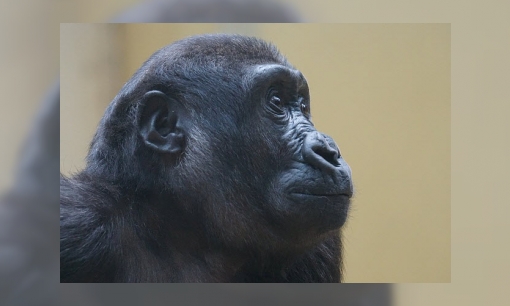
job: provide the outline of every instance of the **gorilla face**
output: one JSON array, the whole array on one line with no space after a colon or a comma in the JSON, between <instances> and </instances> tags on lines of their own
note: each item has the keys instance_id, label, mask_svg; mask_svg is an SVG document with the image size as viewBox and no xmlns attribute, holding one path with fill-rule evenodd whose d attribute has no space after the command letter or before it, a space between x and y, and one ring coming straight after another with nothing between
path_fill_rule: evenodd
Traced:
<instances>
[{"instance_id":1,"label":"gorilla face","mask_svg":"<svg viewBox=\"0 0 510 306\"><path fill-rule=\"evenodd\" d=\"M212 233L209 240L236 246L241 249L254 246L272 249L309 247L331 232L341 227L346 220L350 201L353 191L350 168L342 158L334 141L328 136L317 131L311 122L310 97L307 82L302 74L284 61L273 63L256 63L242 67L236 79L214 71L212 79L222 79L226 82L224 87L206 87L202 81L192 94L189 86L180 92L186 92L180 104L188 106L187 110L180 112L183 134L186 144L180 156L180 162L170 171L169 186L176 193L180 203L187 203L185 209L201 211L207 233ZM175 182L175 173L179 174L179 183Z\"/></svg>"}]
</instances>

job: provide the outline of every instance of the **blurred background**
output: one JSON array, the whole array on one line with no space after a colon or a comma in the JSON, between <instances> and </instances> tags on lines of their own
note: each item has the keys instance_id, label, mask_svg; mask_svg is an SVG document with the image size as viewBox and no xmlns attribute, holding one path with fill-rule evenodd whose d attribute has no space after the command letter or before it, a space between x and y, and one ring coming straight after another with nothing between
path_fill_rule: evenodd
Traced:
<instances>
[{"instance_id":1,"label":"blurred background","mask_svg":"<svg viewBox=\"0 0 510 306\"><path fill-rule=\"evenodd\" d=\"M60 171L68 175L83 168L89 144L106 107L121 87L152 53L171 42L197 33L232 32L253 35L274 43L293 65L302 71L309 83L312 105L312 119L317 129L333 137L339 146L343 156L351 167L356 190L350 217L344 232L345 282L450 282L450 24L131 24L127 25L91 24L61 24L60 77L61 81L60 156Z\"/></svg>"},{"instance_id":2,"label":"blurred background","mask_svg":"<svg viewBox=\"0 0 510 306\"><path fill-rule=\"evenodd\" d=\"M363 23L451 23L451 284L399 284L392 287L392 305L508 305L507 286L510 274L508 241L510 206L509 174L510 164L509 112L510 80L510 35L509 2L496 0L467 2L458 0L437 1L365 0L354 1L332 0L281 0L291 12L279 21ZM55 117L51 101L58 101L58 95L49 90L59 74L59 22L104 22L109 20L154 22L154 2L174 5L174 1L25 0L3 0L0 11L0 49L2 108L0 115L0 134L2 145L0 164L0 185L5 193L0 208L0 305L56 305L51 301L59 275L51 264L48 273L41 273L41 264L26 265L22 255L40 255L57 249L58 226L50 231L41 230L40 221L45 218L57 223L58 205L51 199L58 197L57 185L58 131L41 136L39 132ZM195 305L203 304L203 296L211 306L219 293L225 301L235 299L239 302L255 296L248 305L285 304L290 301L297 305L318 302L322 305L374 305L384 299L374 298L374 288L389 289L385 285L365 286L341 285L343 286L267 287L231 287L234 291L228 294L219 287L204 287L200 294L177 287L151 285L144 300L135 299L144 287L104 286L94 288L86 286L67 286L61 295L69 300L62 305L110 305L120 301L127 305L140 302L168 300ZM211 10L203 11L194 9L193 21L239 22L235 14L228 14L230 19L211 19ZM40 188L27 201L28 182L38 183ZM345 135L336 137L344 154L348 154L345 141ZM32 250L33 241L43 241L42 246ZM319 104L313 91L314 101L314 115ZM242 5L262 2L238 0ZM79 169L80 165L76 163L66 170ZM346 302L350 292L358 296ZM174 17L159 22L178 22ZM50 176L39 168L52 169ZM44 175L34 175L34 168L40 170ZM20 283L12 272L22 275ZM51 194L43 198L45 188ZM268 20L248 20L244 21L259 22ZM167 12L156 7L156 12ZM206 288L216 293L207 294ZM52 258L58 260L57 252Z\"/></svg>"}]
</instances>

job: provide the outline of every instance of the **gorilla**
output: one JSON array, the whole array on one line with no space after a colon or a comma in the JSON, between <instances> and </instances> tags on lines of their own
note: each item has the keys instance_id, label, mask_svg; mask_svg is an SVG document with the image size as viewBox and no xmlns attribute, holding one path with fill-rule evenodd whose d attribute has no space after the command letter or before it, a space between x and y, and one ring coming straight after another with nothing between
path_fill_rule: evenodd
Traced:
<instances>
[{"instance_id":1,"label":"gorilla","mask_svg":"<svg viewBox=\"0 0 510 306\"><path fill-rule=\"evenodd\" d=\"M311 121L309 89L304 76L281 55L275 46L257 38L231 34L210 34L186 38L163 48L152 55L123 87L107 108L90 146L85 169L70 178L60 175L60 282L341 282L341 229L346 220L353 191L350 168L343 159L335 142L328 136L317 131Z\"/></svg>"}]
</instances>

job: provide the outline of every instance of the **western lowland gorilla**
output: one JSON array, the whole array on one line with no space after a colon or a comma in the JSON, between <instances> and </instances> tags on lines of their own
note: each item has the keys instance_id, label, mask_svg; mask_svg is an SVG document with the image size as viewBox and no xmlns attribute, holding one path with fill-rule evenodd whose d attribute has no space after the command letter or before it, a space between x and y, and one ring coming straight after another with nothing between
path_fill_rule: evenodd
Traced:
<instances>
[{"instance_id":1,"label":"western lowland gorilla","mask_svg":"<svg viewBox=\"0 0 510 306\"><path fill-rule=\"evenodd\" d=\"M272 45L256 38L227 34L211 34L186 38L163 48L152 55L123 87L106 110L90 146L85 169L71 178L60 177L60 282L341 282L341 250L340 229L346 220L353 191L350 170L332 139L316 130L311 122L309 93L306 79Z\"/></svg>"}]
</instances>

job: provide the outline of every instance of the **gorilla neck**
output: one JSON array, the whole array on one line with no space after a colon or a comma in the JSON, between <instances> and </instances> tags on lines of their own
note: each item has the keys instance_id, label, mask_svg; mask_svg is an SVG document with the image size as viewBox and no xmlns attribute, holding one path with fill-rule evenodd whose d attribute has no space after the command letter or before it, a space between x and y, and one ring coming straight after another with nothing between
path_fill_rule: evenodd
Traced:
<instances>
[{"instance_id":1,"label":"gorilla neck","mask_svg":"<svg viewBox=\"0 0 510 306\"><path fill-rule=\"evenodd\" d=\"M175 204L171 195L153 192L148 194L146 190L140 191L135 189L127 190L109 182L95 178L83 172L73 179L81 184L85 184L84 188L78 188L81 194L70 200L80 204L76 199L88 198L92 209L98 210L104 216L101 227L111 231L111 236L115 237L107 248L112 254L106 255L111 258L124 258L129 267L118 266L120 278L144 282L226 282L231 281L236 273L246 260L245 257L219 246L213 246L205 234L204 220L197 217L196 213L185 211ZM159 272L154 272L154 266L159 266ZM93 200L99 198L103 200L98 203ZM151 271L152 275L147 275L147 271Z\"/></svg>"}]
</instances>

